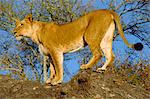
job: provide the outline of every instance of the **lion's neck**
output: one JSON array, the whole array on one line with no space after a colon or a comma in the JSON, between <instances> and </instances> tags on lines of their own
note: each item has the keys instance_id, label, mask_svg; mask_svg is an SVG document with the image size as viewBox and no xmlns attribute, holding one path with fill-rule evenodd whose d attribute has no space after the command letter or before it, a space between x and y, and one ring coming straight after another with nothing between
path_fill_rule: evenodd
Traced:
<instances>
[{"instance_id":1,"label":"lion's neck","mask_svg":"<svg viewBox=\"0 0 150 99\"><path fill-rule=\"evenodd\" d=\"M40 33L43 27L43 23L42 22L34 21L32 25L33 33L31 37L32 40L39 45L40 43L39 33Z\"/></svg>"},{"instance_id":2,"label":"lion's neck","mask_svg":"<svg viewBox=\"0 0 150 99\"><path fill-rule=\"evenodd\" d=\"M33 35L32 33L31 39L36 43L39 45L41 42L42 41L40 37L42 37L39 35L43 34L44 31L42 30L45 30L47 27L47 23L48 25L48 26L52 26L55 24L52 22L50 23L38 21L34 21L32 25Z\"/></svg>"}]
</instances>

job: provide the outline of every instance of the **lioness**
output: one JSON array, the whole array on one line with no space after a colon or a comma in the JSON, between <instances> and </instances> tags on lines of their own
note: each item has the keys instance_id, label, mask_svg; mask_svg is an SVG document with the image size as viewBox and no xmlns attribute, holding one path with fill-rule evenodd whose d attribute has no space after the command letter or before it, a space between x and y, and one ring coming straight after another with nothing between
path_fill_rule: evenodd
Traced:
<instances>
[{"instance_id":1,"label":"lioness","mask_svg":"<svg viewBox=\"0 0 150 99\"><path fill-rule=\"evenodd\" d=\"M115 56L112 51L112 45L115 27L116 24L116 26L120 35L127 46L136 50L142 50L143 46L141 43L134 44L130 44L126 39L123 32L119 17L116 13L110 10L98 10L91 12L70 23L69 23L62 25L55 24L54 22L46 22L36 21L32 20L32 15L30 14L25 17L22 21L16 20L16 28L13 30L15 35L16 39L20 39L23 37L27 37L31 38L34 42L38 44L41 53L46 57L46 56L50 56L52 60L50 68L51 71L50 78L46 83L51 83L49 84L55 85L62 82L63 78L63 55L64 53L73 52L87 45L88 45L93 55L90 61L86 64L81 65L80 69L85 69L92 68L93 65L98 62L98 61L102 56L102 54L104 54L106 58L106 62L105 63L102 67L97 69L97 71L104 70L106 70L106 67L110 65L113 61L115 57Z\"/></svg>"}]
</instances>

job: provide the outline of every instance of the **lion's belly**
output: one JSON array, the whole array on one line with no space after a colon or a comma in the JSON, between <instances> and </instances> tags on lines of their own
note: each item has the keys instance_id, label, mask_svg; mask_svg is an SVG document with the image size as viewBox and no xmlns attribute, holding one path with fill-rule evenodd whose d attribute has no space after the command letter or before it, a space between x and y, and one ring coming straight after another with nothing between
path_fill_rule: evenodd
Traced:
<instances>
[{"instance_id":1,"label":"lion's belly","mask_svg":"<svg viewBox=\"0 0 150 99\"><path fill-rule=\"evenodd\" d=\"M82 38L81 39L75 40L66 45L63 46L64 53L69 53L74 52L84 47L84 42Z\"/></svg>"}]
</instances>

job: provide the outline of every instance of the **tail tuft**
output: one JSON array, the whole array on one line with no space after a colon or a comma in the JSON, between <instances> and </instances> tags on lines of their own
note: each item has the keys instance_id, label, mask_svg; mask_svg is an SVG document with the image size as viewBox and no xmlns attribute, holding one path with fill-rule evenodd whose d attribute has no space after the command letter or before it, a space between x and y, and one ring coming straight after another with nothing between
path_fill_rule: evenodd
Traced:
<instances>
[{"instance_id":1,"label":"tail tuft","mask_svg":"<svg viewBox=\"0 0 150 99\"><path fill-rule=\"evenodd\" d=\"M133 48L138 51L141 51L143 48L143 44L141 43L137 43L133 45Z\"/></svg>"}]
</instances>

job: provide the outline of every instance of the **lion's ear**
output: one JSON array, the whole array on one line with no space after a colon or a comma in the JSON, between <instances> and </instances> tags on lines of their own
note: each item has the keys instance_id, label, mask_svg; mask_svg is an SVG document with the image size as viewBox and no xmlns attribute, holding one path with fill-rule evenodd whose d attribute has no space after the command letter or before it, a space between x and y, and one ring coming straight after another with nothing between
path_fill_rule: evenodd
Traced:
<instances>
[{"instance_id":1,"label":"lion's ear","mask_svg":"<svg viewBox=\"0 0 150 99\"><path fill-rule=\"evenodd\" d=\"M20 22L20 20L12 17L12 21L13 19L16 23L17 26Z\"/></svg>"},{"instance_id":2,"label":"lion's ear","mask_svg":"<svg viewBox=\"0 0 150 99\"><path fill-rule=\"evenodd\" d=\"M33 21L32 16L32 14L28 14L25 18L25 20L32 22Z\"/></svg>"}]
</instances>

